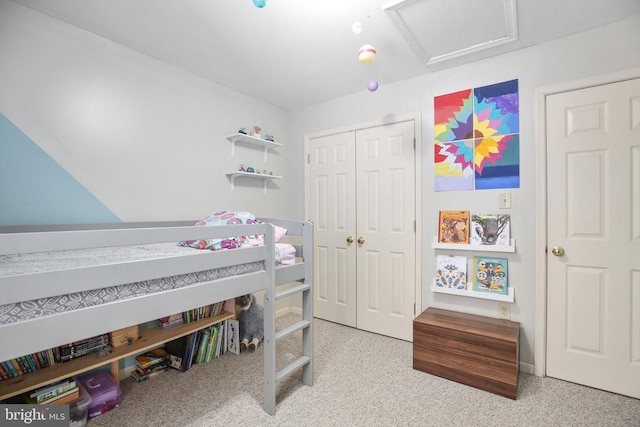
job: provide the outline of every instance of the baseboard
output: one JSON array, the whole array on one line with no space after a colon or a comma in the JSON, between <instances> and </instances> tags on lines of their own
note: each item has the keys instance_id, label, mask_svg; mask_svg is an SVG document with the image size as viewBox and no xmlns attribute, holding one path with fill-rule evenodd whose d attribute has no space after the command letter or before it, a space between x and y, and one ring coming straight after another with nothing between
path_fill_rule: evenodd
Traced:
<instances>
[{"instance_id":1,"label":"baseboard","mask_svg":"<svg viewBox=\"0 0 640 427\"><path fill-rule=\"evenodd\" d=\"M300 315L302 315L302 309L299 307L288 306L288 307L283 308L276 311L276 317L280 317L290 313Z\"/></svg>"},{"instance_id":2,"label":"baseboard","mask_svg":"<svg viewBox=\"0 0 640 427\"><path fill-rule=\"evenodd\" d=\"M534 374L534 365L532 364L521 362L520 363L520 372L522 372L528 374Z\"/></svg>"},{"instance_id":3,"label":"baseboard","mask_svg":"<svg viewBox=\"0 0 640 427\"><path fill-rule=\"evenodd\" d=\"M136 365L135 364L128 366L124 367L124 369L120 370L120 378L122 379L130 377L133 371L135 371Z\"/></svg>"}]
</instances>

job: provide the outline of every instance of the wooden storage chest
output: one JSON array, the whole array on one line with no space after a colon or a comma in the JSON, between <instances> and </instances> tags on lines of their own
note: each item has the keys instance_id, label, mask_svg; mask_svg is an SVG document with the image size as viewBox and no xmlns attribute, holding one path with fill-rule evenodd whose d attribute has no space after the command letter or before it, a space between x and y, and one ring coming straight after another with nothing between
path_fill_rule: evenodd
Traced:
<instances>
[{"instance_id":1,"label":"wooden storage chest","mask_svg":"<svg viewBox=\"0 0 640 427\"><path fill-rule=\"evenodd\" d=\"M413 368L425 372L510 398L516 400L519 369L519 323L501 319L497 319L429 307L413 321Z\"/></svg>"}]
</instances>

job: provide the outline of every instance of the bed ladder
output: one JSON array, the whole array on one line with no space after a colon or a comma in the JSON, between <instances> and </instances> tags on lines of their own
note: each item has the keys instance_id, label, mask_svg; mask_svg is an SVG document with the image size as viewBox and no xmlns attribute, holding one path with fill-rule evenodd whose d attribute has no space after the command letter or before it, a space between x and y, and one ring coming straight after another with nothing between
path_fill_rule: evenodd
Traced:
<instances>
[{"instance_id":1,"label":"bed ladder","mask_svg":"<svg viewBox=\"0 0 640 427\"><path fill-rule=\"evenodd\" d=\"M311 255L313 250L313 224L304 222L303 227L303 251L305 278L298 280L298 284L281 292L276 292L276 286L266 289L264 309L270 312L265 312L264 339L265 362L264 409L269 415L275 415L276 399L276 388L277 382L284 379L301 368L303 369L303 385L313 386L313 295L312 291L313 265L313 259ZM302 320L277 332L275 324L275 301L297 294L302 294ZM302 331L302 354L299 358L280 370L276 371L276 342L298 331Z\"/></svg>"}]
</instances>

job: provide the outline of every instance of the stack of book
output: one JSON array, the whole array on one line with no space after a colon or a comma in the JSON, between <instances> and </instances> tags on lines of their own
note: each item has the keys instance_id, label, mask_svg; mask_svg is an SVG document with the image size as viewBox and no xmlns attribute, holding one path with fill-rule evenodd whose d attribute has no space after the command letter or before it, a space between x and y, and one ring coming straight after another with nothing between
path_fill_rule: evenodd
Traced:
<instances>
[{"instance_id":1,"label":"stack of book","mask_svg":"<svg viewBox=\"0 0 640 427\"><path fill-rule=\"evenodd\" d=\"M29 404L68 404L78 399L80 394L79 388L75 380L71 379L66 379L40 388L24 394L25 402Z\"/></svg>"},{"instance_id":2,"label":"stack of book","mask_svg":"<svg viewBox=\"0 0 640 427\"><path fill-rule=\"evenodd\" d=\"M170 316L166 316L159 319L161 323L162 329L166 329L183 324L184 322L183 313L178 313Z\"/></svg>"},{"instance_id":3,"label":"stack of book","mask_svg":"<svg viewBox=\"0 0 640 427\"><path fill-rule=\"evenodd\" d=\"M56 362L67 362L76 358L103 350L109 345L109 333L101 335L75 342L70 343L56 348Z\"/></svg>"},{"instance_id":4,"label":"stack of book","mask_svg":"<svg viewBox=\"0 0 640 427\"><path fill-rule=\"evenodd\" d=\"M165 372L169 370L169 354L162 348L157 348L136 356L136 368L132 373L132 375L136 381L140 382Z\"/></svg>"}]
</instances>

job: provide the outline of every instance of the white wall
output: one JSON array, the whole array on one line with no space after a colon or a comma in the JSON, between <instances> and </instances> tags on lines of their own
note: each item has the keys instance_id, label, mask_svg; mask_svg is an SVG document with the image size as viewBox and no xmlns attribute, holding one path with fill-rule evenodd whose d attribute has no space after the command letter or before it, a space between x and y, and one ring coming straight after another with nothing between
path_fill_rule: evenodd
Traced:
<instances>
[{"instance_id":1,"label":"white wall","mask_svg":"<svg viewBox=\"0 0 640 427\"><path fill-rule=\"evenodd\" d=\"M0 0L0 111L123 221L181 220L201 218L216 210L225 208L249 210L260 216L289 218L294 199L289 188L296 178L292 174L290 156L286 112L224 87L8 1ZM235 158L230 158L231 144L224 138L244 126L248 128L256 124L286 145L271 154L265 166L262 149L238 146ZM286 177L276 182L265 197L261 180L238 180L235 193L231 194L229 181L224 173L236 170L241 162ZM219 64L230 68L234 64Z\"/></svg>"},{"instance_id":2,"label":"white wall","mask_svg":"<svg viewBox=\"0 0 640 427\"><path fill-rule=\"evenodd\" d=\"M536 87L640 66L640 17L531 48L393 84L382 84L377 93L364 92L288 113L5 0L0 0L0 111L124 221L188 219L202 217L219 208L246 209L263 216L304 219L304 135L382 119L390 121L399 114L422 112L422 123L423 254L422 307L434 306L494 316L498 313L496 302L430 293L429 289L435 267L435 251L429 246L436 229L438 210L467 209L477 212L498 211L498 191L433 192L433 96L518 78L520 87L520 130L521 189L512 189L512 233L517 243L517 254L509 254L510 280L517 292L511 318L522 323L521 361L534 363L535 163L534 107ZM263 168L263 151L241 148L242 156L230 157L230 144L223 138L243 126L258 124L286 145L269 157L268 168L285 177L264 197L261 184L247 182L232 195L225 173L235 169L242 162Z\"/></svg>"},{"instance_id":3,"label":"white wall","mask_svg":"<svg viewBox=\"0 0 640 427\"><path fill-rule=\"evenodd\" d=\"M640 16L635 18L559 40L444 71L429 74L394 84L382 84L376 93L363 92L294 112L291 117L290 138L297 149L292 158L299 159L296 175L304 174L304 136L359 123L364 123L382 119L392 121L394 116L405 113L422 112L422 228L423 277L422 282L422 308L433 306L497 317L497 302L433 293L429 290L435 268L435 252L429 245L435 234L439 210L465 209L474 212L506 212L498 209L498 190L488 190L453 192L434 192L433 165L433 98L438 95L513 79L519 79L520 125L520 166L521 188L508 190L512 196L512 233L516 241L517 253L505 255L509 260L509 279L515 290L516 301L512 308L512 319L521 323L521 361L527 364L534 364L535 262L535 124L534 111L536 87L640 66ZM298 182L293 190L304 195L304 182ZM296 217L304 218L304 206L298 203ZM472 258L473 253L458 253ZM384 57L379 54L377 60L383 61Z\"/></svg>"}]
</instances>

